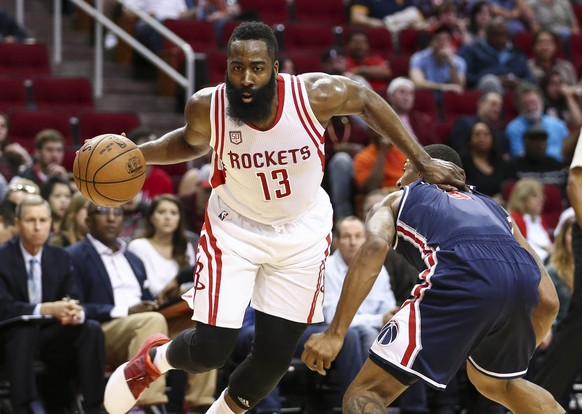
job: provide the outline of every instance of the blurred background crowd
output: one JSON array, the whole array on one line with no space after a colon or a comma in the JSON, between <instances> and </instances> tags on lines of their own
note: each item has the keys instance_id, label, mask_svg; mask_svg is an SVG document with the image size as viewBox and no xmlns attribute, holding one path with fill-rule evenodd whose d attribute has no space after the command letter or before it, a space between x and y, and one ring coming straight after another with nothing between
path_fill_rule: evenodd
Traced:
<instances>
[{"instance_id":1,"label":"blurred background crowd","mask_svg":"<svg viewBox=\"0 0 582 414\"><path fill-rule=\"evenodd\" d=\"M582 2L570 0L126 0L127 5L145 11L189 43L197 54L195 90L224 81L227 39L242 20L262 20L272 26L280 42L280 72L295 74L316 71L349 77L384 96L419 144L445 143L460 153L469 184L504 205L547 267L559 292L561 308L555 327L566 313L573 288L572 227L575 219L566 194L568 173L582 124L582 36L577 19L582 17ZM147 303L165 304L177 299L191 281L194 253L210 191L208 158L171 166L148 166L145 185L136 198L118 208L104 209L87 202L71 182L74 153L84 140L105 132L124 133L137 144L156 139L162 132L152 119L144 122L138 111L113 112L96 109L91 77L54 76L50 61L50 40L37 36L34 26L18 23L12 8L0 9L0 241L3 247L27 236L24 215L43 198L50 208L50 224L42 243L66 248L79 283L78 298L96 306L84 316L99 321L104 334L103 375L133 354L130 336L118 337L121 327L110 322L151 311ZM326 272L330 287L336 271L339 282L326 293L326 321L330 320L347 266L365 237L362 221L373 204L396 188L406 157L386 138L369 129L358 116L333 117L325 131L326 167L323 185L331 197L335 216L334 254ZM291 412L293 405L312 413L337 412L343 391L365 358L366 347L397 305L406 300L417 276L414 270L390 253L385 265L386 275L355 327L352 349L347 345L332 374L324 379L302 368L298 360L271 396L254 411L258 413ZM252 345L253 316L250 310L237 353L229 365L202 378L169 376L168 383L141 402L141 412L204 412L232 369ZM400 413L505 413L503 408L475 394L462 371L446 392L435 392L418 383L398 400ZM156 94L172 97L179 112L185 97L178 85L135 52L109 30L102 36L107 59L129 66L132 78L155 86ZM115 0L104 1L104 13L176 69L184 71L184 54ZM48 413L72 409L73 396L55 399L50 386L39 386L39 399ZM72 3L63 2L63 17L79 32L91 33L92 20ZM192 322L181 313L152 321L152 329L176 332ZM110 260L131 270L132 279L114 283L117 270L107 261L119 251L124 257ZM110 281L112 297L91 290L100 276ZM552 337L546 339L529 369L534 374ZM576 412L576 395L563 396L567 406ZM103 262L96 275L90 257ZM103 315L97 305L111 305ZM19 404L11 392L12 411ZM0 321L9 315L0 308ZM55 377L48 368L48 384ZM17 300L4 291L0 293L10 300ZM96 41L89 35L88 48Z\"/></svg>"}]
</instances>

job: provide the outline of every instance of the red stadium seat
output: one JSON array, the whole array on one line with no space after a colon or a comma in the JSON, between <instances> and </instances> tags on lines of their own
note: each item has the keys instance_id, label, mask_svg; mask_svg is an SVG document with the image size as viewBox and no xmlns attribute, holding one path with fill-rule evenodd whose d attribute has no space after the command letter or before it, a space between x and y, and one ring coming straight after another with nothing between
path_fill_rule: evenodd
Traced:
<instances>
[{"instance_id":1,"label":"red stadium seat","mask_svg":"<svg viewBox=\"0 0 582 414\"><path fill-rule=\"evenodd\" d=\"M410 55L391 55L388 59L390 67L392 71L392 77L394 78L403 76L404 77L408 77L409 71L410 59Z\"/></svg>"},{"instance_id":2,"label":"red stadium seat","mask_svg":"<svg viewBox=\"0 0 582 414\"><path fill-rule=\"evenodd\" d=\"M286 23L289 19L289 12L287 0L239 0L239 4L243 13L256 13L264 23L271 25L279 23Z\"/></svg>"},{"instance_id":3,"label":"red stadium seat","mask_svg":"<svg viewBox=\"0 0 582 414\"><path fill-rule=\"evenodd\" d=\"M453 122L442 122L437 124L436 129L437 127L437 135L439 138L439 143L448 145L449 136L453 126Z\"/></svg>"},{"instance_id":4,"label":"red stadium seat","mask_svg":"<svg viewBox=\"0 0 582 414\"><path fill-rule=\"evenodd\" d=\"M215 31L213 23L203 20L177 19L168 19L164 21L164 25L173 32L189 44L192 48L194 52L203 53L211 49L218 47L219 45L215 35ZM166 39L164 39L164 49L174 50L177 52L182 53L180 48L173 43Z\"/></svg>"},{"instance_id":5,"label":"red stadium seat","mask_svg":"<svg viewBox=\"0 0 582 414\"><path fill-rule=\"evenodd\" d=\"M288 51L284 54L295 63L296 71L297 73L320 72L322 71L321 64L321 53L309 51L293 50L292 51Z\"/></svg>"},{"instance_id":6,"label":"red stadium seat","mask_svg":"<svg viewBox=\"0 0 582 414\"><path fill-rule=\"evenodd\" d=\"M81 144L86 140L102 134L111 133L115 134L128 133L132 130L140 126L140 118L135 112L106 112L89 111L85 112L81 112L78 117Z\"/></svg>"},{"instance_id":7,"label":"red stadium seat","mask_svg":"<svg viewBox=\"0 0 582 414\"><path fill-rule=\"evenodd\" d=\"M81 111L94 109L91 82L86 78L63 78L43 77L33 79L33 95L36 108L40 110L59 110L72 115L76 115Z\"/></svg>"},{"instance_id":8,"label":"red stadium seat","mask_svg":"<svg viewBox=\"0 0 582 414\"><path fill-rule=\"evenodd\" d=\"M347 11L343 0L294 0L295 19L299 22L309 22L327 26L344 24L347 20Z\"/></svg>"},{"instance_id":9,"label":"red stadium seat","mask_svg":"<svg viewBox=\"0 0 582 414\"><path fill-rule=\"evenodd\" d=\"M477 111L478 100L481 95L481 91L475 90L467 90L460 94L450 91L445 92L443 95L443 109L444 121L453 122L458 115L475 115Z\"/></svg>"},{"instance_id":10,"label":"red stadium seat","mask_svg":"<svg viewBox=\"0 0 582 414\"><path fill-rule=\"evenodd\" d=\"M391 32L384 28L375 28L352 25L346 25L342 27L344 31L343 36L343 45L345 50L345 48L348 38L351 32L356 31L365 31L368 35L370 49L370 53L373 54L379 55L385 58L394 53L394 50Z\"/></svg>"},{"instance_id":11,"label":"red stadium seat","mask_svg":"<svg viewBox=\"0 0 582 414\"><path fill-rule=\"evenodd\" d=\"M569 51L572 62L579 76L582 71L582 35L571 35L569 41Z\"/></svg>"},{"instance_id":12,"label":"red stadium seat","mask_svg":"<svg viewBox=\"0 0 582 414\"><path fill-rule=\"evenodd\" d=\"M503 111L502 116L505 123L506 124L511 121L516 117L517 117L519 113L518 109L515 104L515 96L513 92L504 92L503 99Z\"/></svg>"},{"instance_id":13,"label":"red stadium seat","mask_svg":"<svg viewBox=\"0 0 582 414\"><path fill-rule=\"evenodd\" d=\"M305 52L316 52L321 55L326 50L337 46L334 29L327 25L319 25L307 23L286 23L282 32L283 36L283 48L285 51L298 50Z\"/></svg>"},{"instance_id":14,"label":"red stadium seat","mask_svg":"<svg viewBox=\"0 0 582 414\"><path fill-rule=\"evenodd\" d=\"M4 76L17 76L23 78L28 78L40 75L51 75L48 50L44 44L38 43L33 44L15 43L0 43L0 73Z\"/></svg>"},{"instance_id":15,"label":"red stadium seat","mask_svg":"<svg viewBox=\"0 0 582 414\"><path fill-rule=\"evenodd\" d=\"M35 111L17 110L9 113L10 129L11 141L19 143L30 152L34 153L34 139L37 133L44 129L54 129L59 131L63 134L65 141L65 145L69 147L73 145L73 136L71 124L71 117L63 112L53 111Z\"/></svg>"},{"instance_id":16,"label":"red stadium seat","mask_svg":"<svg viewBox=\"0 0 582 414\"><path fill-rule=\"evenodd\" d=\"M425 113L431 116L434 121L438 121L439 117L439 112L434 93L429 90L415 90L414 110Z\"/></svg>"},{"instance_id":17,"label":"red stadium seat","mask_svg":"<svg viewBox=\"0 0 582 414\"><path fill-rule=\"evenodd\" d=\"M27 98L26 89L27 88L26 84L29 82L17 77L0 77L0 112L6 112L17 109L25 109L29 103Z\"/></svg>"},{"instance_id":18,"label":"red stadium seat","mask_svg":"<svg viewBox=\"0 0 582 414\"><path fill-rule=\"evenodd\" d=\"M224 82L225 78L226 69L227 63L227 55L225 50L215 50L213 51L209 51L206 55L207 81L209 85L213 86L218 84Z\"/></svg>"},{"instance_id":19,"label":"red stadium seat","mask_svg":"<svg viewBox=\"0 0 582 414\"><path fill-rule=\"evenodd\" d=\"M399 32L399 45L398 52L402 54L412 54L426 46L422 43L429 37L429 32L425 30L411 29L404 29Z\"/></svg>"}]
</instances>

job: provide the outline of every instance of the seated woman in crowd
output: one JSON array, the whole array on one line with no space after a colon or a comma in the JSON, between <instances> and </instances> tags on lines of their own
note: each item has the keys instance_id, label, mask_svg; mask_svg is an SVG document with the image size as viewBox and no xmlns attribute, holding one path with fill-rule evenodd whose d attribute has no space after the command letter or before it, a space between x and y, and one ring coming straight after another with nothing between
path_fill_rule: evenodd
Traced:
<instances>
[{"instance_id":1,"label":"seated woman in crowd","mask_svg":"<svg viewBox=\"0 0 582 414\"><path fill-rule=\"evenodd\" d=\"M469 140L469 154L462 156L462 161L468 183L475 186L478 191L482 193L495 198L500 202L502 201L502 189L505 182L515 179L515 175L511 163L503 159L502 155L498 150L499 147L493 134L490 126L484 122L477 122L471 128Z\"/></svg>"},{"instance_id":2,"label":"seated woman in crowd","mask_svg":"<svg viewBox=\"0 0 582 414\"><path fill-rule=\"evenodd\" d=\"M60 227L60 231L49 238L49 244L65 247L72 245L85 238L88 231L86 223L88 202L80 192L75 192L72 196L69 205L62 218Z\"/></svg>"},{"instance_id":3,"label":"seated woman in crowd","mask_svg":"<svg viewBox=\"0 0 582 414\"><path fill-rule=\"evenodd\" d=\"M41 190L41 194L44 199L48 201L51 209L52 219L52 225L51 230L52 234L59 233L62 221L71 201L72 193L72 189L70 180L63 176L52 176L44 183Z\"/></svg>"}]
</instances>

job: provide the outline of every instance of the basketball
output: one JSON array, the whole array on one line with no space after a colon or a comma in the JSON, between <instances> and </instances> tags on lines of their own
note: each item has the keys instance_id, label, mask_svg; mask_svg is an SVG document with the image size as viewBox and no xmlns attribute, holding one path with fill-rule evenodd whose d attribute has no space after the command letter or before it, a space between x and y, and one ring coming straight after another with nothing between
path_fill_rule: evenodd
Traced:
<instances>
[{"instance_id":1,"label":"basketball","mask_svg":"<svg viewBox=\"0 0 582 414\"><path fill-rule=\"evenodd\" d=\"M142 153L134 143L124 136L112 134L103 134L95 137L85 142L76 155L73 165L73 175L75 184L86 199L98 205L106 207L117 207L134 198L142 188L146 177L146 162Z\"/></svg>"}]
</instances>

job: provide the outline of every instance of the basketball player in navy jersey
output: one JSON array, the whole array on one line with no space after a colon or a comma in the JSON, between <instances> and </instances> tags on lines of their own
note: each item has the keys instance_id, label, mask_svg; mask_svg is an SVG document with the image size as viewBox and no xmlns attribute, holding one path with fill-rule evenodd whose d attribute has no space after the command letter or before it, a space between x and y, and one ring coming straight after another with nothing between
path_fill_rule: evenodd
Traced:
<instances>
[{"instance_id":1,"label":"basketball player in navy jersey","mask_svg":"<svg viewBox=\"0 0 582 414\"><path fill-rule=\"evenodd\" d=\"M190 160L211 152L210 196L197 250L193 289L184 296L192 308L197 327L183 332L172 341L161 335L150 338L132 360L120 366L109 379L105 395L105 407L112 414L126 413L149 384L169 369L182 369L196 374L222 366L232 351L249 301L256 312L256 332L254 346L248 357L231 375L228 387L206 413L244 413L268 394L287 370L298 341L307 324L322 322L323 277L325 261L330 249L333 214L328 196L321 188L324 166L324 128L333 116L357 114L381 135L386 136L405 154L428 181L456 186L464 186L464 171L453 164L431 158L411 136L390 107L379 95L346 77L315 73L296 76L278 73L277 43L271 28L260 22L248 22L237 26L227 45L227 69L225 83L199 91L190 98L185 109L186 125L140 147L149 164L169 164Z\"/></svg>"},{"instance_id":2,"label":"basketball player in navy jersey","mask_svg":"<svg viewBox=\"0 0 582 414\"><path fill-rule=\"evenodd\" d=\"M565 412L547 391L521 378L526 373L530 357L549 329L557 312L557 294L542 264L504 210L490 198L475 191L446 191L421 179L413 164L407 161L399 185L402 190L388 195L372 209L367 218L368 237L349 267L336 313L328 329L322 333L311 337L306 344L302 358L308 367L324 375L341 347L344 335L353 317L375 280L391 246L419 270L419 283L412 289L412 296L383 328L370 350L369 358L345 394L343 404L344 413L385 414L387 406L410 385L419 379L437 389L444 389L460 367L466 362L468 377L482 394L506 407L516 414L548 414ZM458 154L448 146L437 144L425 148L431 156L461 164Z\"/></svg>"}]
</instances>

